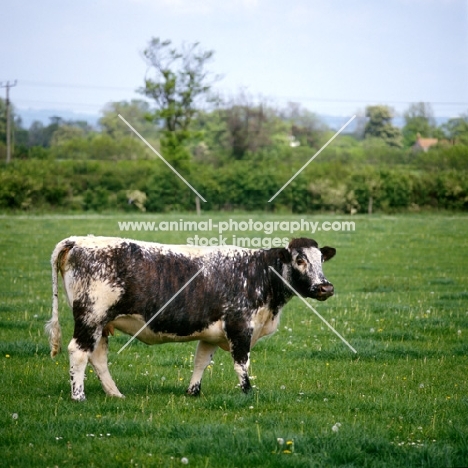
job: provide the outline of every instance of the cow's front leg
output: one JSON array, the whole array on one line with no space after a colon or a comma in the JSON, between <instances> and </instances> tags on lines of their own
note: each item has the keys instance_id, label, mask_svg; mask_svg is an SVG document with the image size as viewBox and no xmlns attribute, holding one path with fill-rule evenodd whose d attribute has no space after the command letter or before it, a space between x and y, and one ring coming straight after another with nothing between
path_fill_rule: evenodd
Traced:
<instances>
[{"instance_id":1,"label":"cow's front leg","mask_svg":"<svg viewBox=\"0 0 468 468\"><path fill-rule=\"evenodd\" d=\"M233 354L234 362L234 368L238 376L239 381L241 388L244 393L248 393L251 389L250 378L249 380L248 370L250 363L250 351L245 356L243 355L237 358Z\"/></svg>"},{"instance_id":2,"label":"cow's front leg","mask_svg":"<svg viewBox=\"0 0 468 468\"><path fill-rule=\"evenodd\" d=\"M107 355L108 353L108 340L107 336L102 336L95 349L89 357L91 363L99 379L106 394L122 398L125 398L118 389L110 374L108 367Z\"/></svg>"},{"instance_id":3,"label":"cow's front leg","mask_svg":"<svg viewBox=\"0 0 468 468\"><path fill-rule=\"evenodd\" d=\"M209 364L218 346L203 341L199 341L195 355L194 364L194 369L189 386L186 392L190 395L197 396L200 394L201 386L201 382L204 371Z\"/></svg>"},{"instance_id":4,"label":"cow's front leg","mask_svg":"<svg viewBox=\"0 0 468 468\"><path fill-rule=\"evenodd\" d=\"M241 388L244 393L248 393L252 389L248 374L248 370L250 363L250 353L252 330L247 325L244 327L238 327L232 328L226 325L226 332L230 345L230 349L234 362L234 368L237 374Z\"/></svg>"}]
</instances>

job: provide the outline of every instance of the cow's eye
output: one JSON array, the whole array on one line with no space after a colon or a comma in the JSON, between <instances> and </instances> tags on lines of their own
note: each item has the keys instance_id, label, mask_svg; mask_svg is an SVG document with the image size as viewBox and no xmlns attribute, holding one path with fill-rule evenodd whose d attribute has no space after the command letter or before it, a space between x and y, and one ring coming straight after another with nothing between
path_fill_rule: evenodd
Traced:
<instances>
[{"instance_id":1,"label":"cow's eye","mask_svg":"<svg viewBox=\"0 0 468 468\"><path fill-rule=\"evenodd\" d=\"M306 263L306 261L302 258L298 258L296 261L297 265L305 265Z\"/></svg>"}]
</instances>

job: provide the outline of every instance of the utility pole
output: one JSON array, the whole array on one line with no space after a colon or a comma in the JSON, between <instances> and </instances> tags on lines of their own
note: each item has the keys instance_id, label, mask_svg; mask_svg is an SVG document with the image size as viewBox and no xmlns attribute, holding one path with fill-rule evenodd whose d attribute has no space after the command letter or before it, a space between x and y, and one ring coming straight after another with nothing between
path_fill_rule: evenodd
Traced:
<instances>
[{"instance_id":1,"label":"utility pole","mask_svg":"<svg viewBox=\"0 0 468 468\"><path fill-rule=\"evenodd\" d=\"M6 87L6 138L7 150L6 163L9 163L11 160L11 145L10 114L10 107L9 92L10 88L17 85L17 79L11 84L8 80L6 83L0 82L0 87Z\"/></svg>"}]
</instances>

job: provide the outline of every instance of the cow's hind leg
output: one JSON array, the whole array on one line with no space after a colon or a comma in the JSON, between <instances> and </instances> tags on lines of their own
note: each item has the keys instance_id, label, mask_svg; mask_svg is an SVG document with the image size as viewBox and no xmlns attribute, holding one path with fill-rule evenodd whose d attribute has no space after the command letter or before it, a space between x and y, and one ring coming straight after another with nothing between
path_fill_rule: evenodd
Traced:
<instances>
[{"instance_id":1,"label":"cow's hind leg","mask_svg":"<svg viewBox=\"0 0 468 468\"><path fill-rule=\"evenodd\" d=\"M191 395L197 396L200 394L201 386L201 381L204 371L209 364L218 346L203 341L199 341L196 352L194 362L194 369L189 386L186 392Z\"/></svg>"},{"instance_id":2,"label":"cow's hind leg","mask_svg":"<svg viewBox=\"0 0 468 468\"><path fill-rule=\"evenodd\" d=\"M88 351L82 349L74 337L69 344L68 348L70 363L70 372L71 394L72 400L81 401L85 400L84 385L84 376L86 367L88 360Z\"/></svg>"},{"instance_id":3,"label":"cow's hind leg","mask_svg":"<svg viewBox=\"0 0 468 468\"><path fill-rule=\"evenodd\" d=\"M75 325L73 338L68 347L70 362L70 372L71 394L72 399L79 401L85 400L84 382L85 374L85 370L89 360L92 356L98 345L102 336L102 327L91 324L86 320L81 317L76 318L76 312L78 308L75 301L73 308L75 319ZM84 313L83 317L87 317Z\"/></svg>"},{"instance_id":4,"label":"cow's hind leg","mask_svg":"<svg viewBox=\"0 0 468 468\"><path fill-rule=\"evenodd\" d=\"M109 395L123 398L124 397L118 389L109 372L107 359L108 347L108 340L107 336L102 336L93 352L89 356L90 361L100 381L105 392Z\"/></svg>"}]
</instances>

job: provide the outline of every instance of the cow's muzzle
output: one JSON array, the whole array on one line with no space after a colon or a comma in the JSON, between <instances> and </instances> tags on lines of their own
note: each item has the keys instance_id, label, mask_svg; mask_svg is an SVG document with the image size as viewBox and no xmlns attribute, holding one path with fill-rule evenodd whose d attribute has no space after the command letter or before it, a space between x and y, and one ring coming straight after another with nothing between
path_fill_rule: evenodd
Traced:
<instances>
[{"instance_id":1,"label":"cow's muzzle","mask_svg":"<svg viewBox=\"0 0 468 468\"><path fill-rule=\"evenodd\" d=\"M317 286L315 298L316 299L320 301L324 301L328 298L334 294L334 286L330 283L323 283Z\"/></svg>"}]
</instances>

